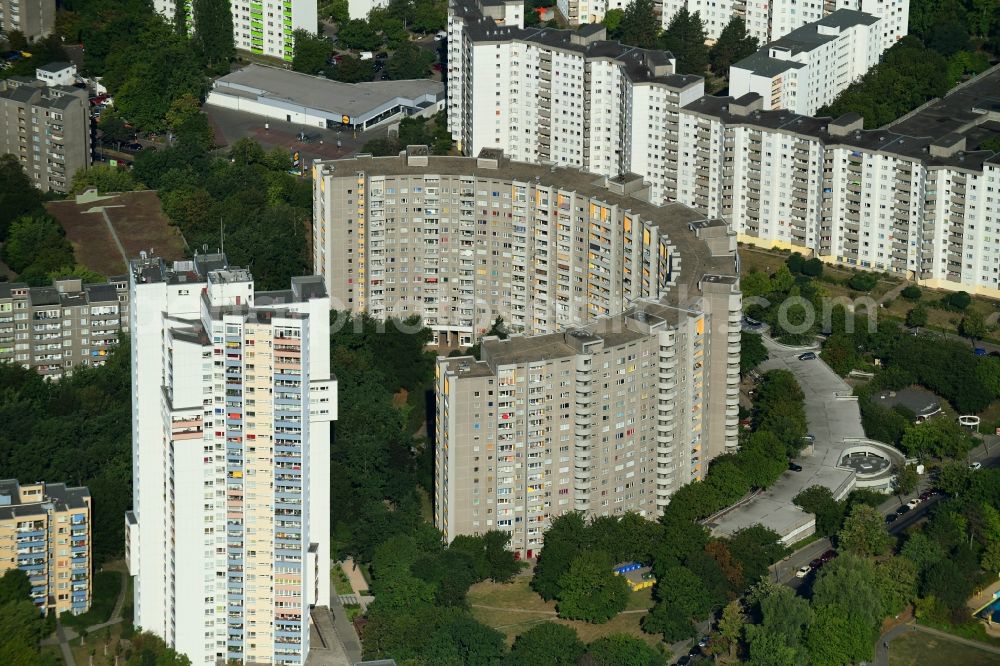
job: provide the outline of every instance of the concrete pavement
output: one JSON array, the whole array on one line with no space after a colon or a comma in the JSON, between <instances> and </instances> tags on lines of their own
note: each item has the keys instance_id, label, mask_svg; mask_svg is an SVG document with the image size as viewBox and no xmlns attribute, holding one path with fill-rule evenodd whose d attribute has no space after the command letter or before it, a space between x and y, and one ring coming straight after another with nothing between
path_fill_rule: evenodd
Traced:
<instances>
[{"instance_id":1,"label":"concrete pavement","mask_svg":"<svg viewBox=\"0 0 1000 666\"><path fill-rule=\"evenodd\" d=\"M829 487L836 498L843 498L853 487L853 472L838 467L846 438L864 438L859 408L850 387L820 359L800 362L797 357L806 350L817 348L786 347L763 335L770 357L761 367L762 372L777 369L789 370L795 376L805 396L805 408L809 431L815 438L811 453L804 452L795 460L803 469L799 472L788 471L770 488L764 491L753 500L729 512L709 525L715 534L730 534L741 528L760 523L778 532L788 545L811 534L814 529L814 518L794 505L792 499L801 491L814 485Z\"/></svg>"}]
</instances>

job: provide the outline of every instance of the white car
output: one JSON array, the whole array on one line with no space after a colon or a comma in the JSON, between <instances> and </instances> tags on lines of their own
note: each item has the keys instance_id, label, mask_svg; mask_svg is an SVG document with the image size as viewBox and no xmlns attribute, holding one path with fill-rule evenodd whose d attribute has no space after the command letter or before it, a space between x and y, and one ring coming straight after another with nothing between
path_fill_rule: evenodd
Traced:
<instances>
[{"instance_id":1,"label":"white car","mask_svg":"<svg viewBox=\"0 0 1000 666\"><path fill-rule=\"evenodd\" d=\"M808 565L804 565L797 570L795 574L796 578L804 578L811 572L812 568Z\"/></svg>"},{"instance_id":2,"label":"white car","mask_svg":"<svg viewBox=\"0 0 1000 666\"><path fill-rule=\"evenodd\" d=\"M971 470L977 470L981 469L982 465L981 462L977 462L970 463L969 468Z\"/></svg>"},{"instance_id":3,"label":"white car","mask_svg":"<svg viewBox=\"0 0 1000 666\"><path fill-rule=\"evenodd\" d=\"M908 501L907 505L911 510L915 508L920 504L920 500L917 498L915 498Z\"/></svg>"}]
</instances>

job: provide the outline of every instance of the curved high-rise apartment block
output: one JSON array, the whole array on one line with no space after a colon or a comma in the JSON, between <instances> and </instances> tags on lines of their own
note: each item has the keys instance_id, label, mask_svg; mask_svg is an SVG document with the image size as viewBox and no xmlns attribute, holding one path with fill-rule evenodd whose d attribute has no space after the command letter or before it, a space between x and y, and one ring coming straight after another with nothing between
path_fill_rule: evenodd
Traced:
<instances>
[{"instance_id":1,"label":"curved high-rise apartment block","mask_svg":"<svg viewBox=\"0 0 1000 666\"><path fill-rule=\"evenodd\" d=\"M316 271L323 275L333 306L382 318L420 315L442 344L467 345L480 340L483 356L441 359L437 369L436 525L449 537L497 529L510 531L515 552L530 558L539 548L551 517L572 509L603 516L633 511L655 518L679 486L702 477L711 458L736 449L741 306L734 235L724 222L709 219L680 204L649 204L647 185L635 175L607 178L576 170L512 162L497 151L483 151L478 158L429 156L425 146L412 146L401 156L320 161L314 164L314 247ZM505 340L483 336L499 315L515 334Z\"/></svg>"}]
</instances>

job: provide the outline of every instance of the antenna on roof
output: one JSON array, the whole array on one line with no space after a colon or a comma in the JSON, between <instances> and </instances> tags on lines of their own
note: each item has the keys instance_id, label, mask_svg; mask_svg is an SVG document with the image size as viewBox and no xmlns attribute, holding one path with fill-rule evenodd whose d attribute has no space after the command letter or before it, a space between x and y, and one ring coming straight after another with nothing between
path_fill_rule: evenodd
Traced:
<instances>
[{"instance_id":1,"label":"antenna on roof","mask_svg":"<svg viewBox=\"0 0 1000 666\"><path fill-rule=\"evenodd\" d=\"M224 223L222 217L220 217L220 253L224 255L225 254L224 247Z\"/></svg>"}]
</instances>

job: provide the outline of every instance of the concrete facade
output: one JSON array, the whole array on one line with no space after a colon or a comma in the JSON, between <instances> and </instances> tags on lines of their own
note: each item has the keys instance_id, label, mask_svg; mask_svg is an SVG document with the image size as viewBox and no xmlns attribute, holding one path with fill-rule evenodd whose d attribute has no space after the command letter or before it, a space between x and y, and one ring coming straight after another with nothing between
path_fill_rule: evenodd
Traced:
<instances>
[{"instance_id":1,"label":"concrete facade","mask_svg":"<svg viewBox=\"0 0 1000 666\"><path fill-rule=\"evenodd\" d=\"M44 82L7 79L0 87L0 154L9 153L17 157L37 188L43 191L68 192L74 175L77 170L89 167L92 159L91 146L90 107L86 91L73 87L58 85L47 87Z\"/></svg>"},{"instance_id":2,"label":"concrete facade","mask_svg":"<svg viewBox=\"0 0 1000 666\"><path fill-rule=\"evenodd\" d=\"M19 484L16 479L0 480L0 575L15 567L25 572L31 584L30 594L33 602L44 613L60 614L66 612L78 615L89 610L92 598L91 517L91 500L89 490L84 487L68 487L62 483L45 483Z\"/></svg>"},{"instance_id":3,"label":"concrete facade","mask_svg":"<svg viewBox=\"0 0 1000 666\"><path fill-rule=\"evenodd\" d=\"M135 580L135 623L157 634L196 664L249 663L304 664L309 650L309 606L329 600L330 539L330 422L336 418L336 381L329 373L329 300L319 278L294 278L288 291L256 292L248 270L228 266L225 255L197 255L194 260L167 265L155 256L132 261L133 476L134 508L125 518L128 567Z\"/></svg>"},{"instance_id":4,"label":"concrete facade","mask_svg":"<svg viewBox=\"0 0 1000 666\"><path fill-rule=\"evenodd\" d=\"M512 549L528 558L538 551L550 518L568 510L583 509L591 515L614 515L630 509L655 518L676 488L703 475L711 458L737 448L738 385L741 305L733 234L726 225L678 205L650 205L647 186L635 175L611 179L580 171L512 162L497 151L485 151L477 158L429 156L426 146L411 146L401 156L323 161L314 163L314 260L336 306L382 318L418 315L441 343L466 346L481 338L498 315L518 334L508 340L482 339L483 361L468 357L440 361L437 378L436 524L449 538L499 528L512 533Z\"/></svg>"},{"instance_id":5,"label":"concrete facade","mask_svg":"<svg viewBox=\"0 0 1000 666\"><path fill-rule=\"evenodd\" d=\"M56 280L52 287L31 287L21 283L0 282L0 362L14 362L48 377L57 378L70 373L78 366L102 366L112 348L117 345L119 332L128 329L128 276L111 276L107 284L83 284L80 279Z\"/></svg>"},{"instance_id":6,"label":"concrete facade","mask_svg":"<svg viewBox=\"0 0 1000 666\"><path fill-rule=\"evenodd\" d=\"M13 31L21 31L30 42L45 37L52 33L55 26L56 8L56 0L0 0L0 32L9 33Z\"/></svg>"}]
</instances>

